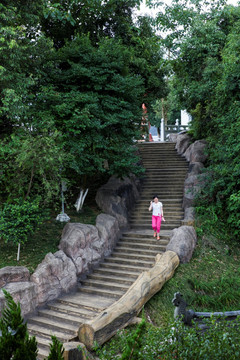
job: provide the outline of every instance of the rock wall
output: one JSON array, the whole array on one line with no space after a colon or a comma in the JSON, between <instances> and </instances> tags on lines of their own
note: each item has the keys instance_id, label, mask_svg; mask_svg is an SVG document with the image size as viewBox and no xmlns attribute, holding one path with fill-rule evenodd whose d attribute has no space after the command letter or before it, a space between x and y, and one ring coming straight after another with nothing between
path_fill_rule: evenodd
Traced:
<instances>
[{"instance_id":1,"label":"rock wall","mask_svg":"<svg viewBox=\"0 0 240 360\"><path fill-rule=\"evenodd\" d=\"M116 242L120 236L120 228L126 228L128 225L128 220L129 212L134 204L139 195L140 181L133 176L122 180L111 177L107 184L101 187L97 194L98 206L108 213L103 213L97 216L96 226L78 223L67 223L64 228L59 246L59 251L47 254L42 262L31 276L27 268L21 266L11 267L7 267L0 269L0 314L5 304L4 294L1 290L4 287L13 296L13 300L20 303L23 317L30 314L38 307L44 306L47 302L56 299L60 294L75 290L79 277L83 276L93 268L106 256L110 254Z\"/></svg>"},{"instance_id":2,"label":"rock wall","mask_svg":"<svg viewBox=\"0 0 240 360\"><path fill-rule=\"evenodd\" d=\"M178 134L176 138L172 139L176 144L175 148L179 154L186 158L189 163L189 170L185 181L184 188L183 206L185 213L185 215L183 223L187 225L193 220L194 208L193 210L194 203L194 199L200 188L205 181L205 177L203 172L204 166L204 162L206 161L207 157L205 150L208 143L204 140L198 140L191 144L191 137L186 133L182 134ZM188 209L191 208L191 210Z\"/></svg>"},{"instance_id":3,"label":"rock wall","mask_svg":"<svg viewBox=\"0 0 240 360\"><path fill-rule=\"evenodd\" d=\"M194 228L194 219L195 213L194 204L194 200L205 180L205 176L203 172L205 162L207 158L205 151L207 144L206 140L199 140L192 143L191 138L187 133L181 133L170 137L170 141L175 142L176 144L175 148L179 154L183 156L189 163L189 168L187 176L184 183L184 194L183 198L184 218L182 222L182 226L173 230L170 236L170 241L166 249L177 253L181 263L189 262L192 256L197 240L196 232Z\"/></svg>"},{"instance_id":4,"label":"rock wall","mask_svg":"<svg viewBox=\"0 0 240 360\"><path fill-rule=\"evenodd\" d=\"M117 220L121 229L128 227L129 214L139 196L140 186L140 180L134 176L128 177L130 178L119 179L113 176L109 180L109 181L98 190L96 196L96 201L99 207L106 213L114 216Z\"/></svg>"}]
</instances>

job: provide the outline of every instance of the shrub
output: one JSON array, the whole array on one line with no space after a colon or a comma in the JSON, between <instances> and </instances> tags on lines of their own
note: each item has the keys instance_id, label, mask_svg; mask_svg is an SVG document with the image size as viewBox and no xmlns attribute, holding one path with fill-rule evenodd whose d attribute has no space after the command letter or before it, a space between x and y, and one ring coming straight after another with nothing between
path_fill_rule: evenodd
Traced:
<instances>
[{"instance_id":1,"label":"shrub","mask_svg":"<svg viewBox=\"0 0 240 360\"><path fill-rule=\"evenodd\" d=\"M30 338L27 330L27 326L23 319L21 315L21 311L20 304L16 304L13 299L11 295L4 289L3 290L7 304L2 313L2 317L0 320L0 359L9 360L36 360L37 356L37 345L35 337Z\"/></svg>"}]
</instances>

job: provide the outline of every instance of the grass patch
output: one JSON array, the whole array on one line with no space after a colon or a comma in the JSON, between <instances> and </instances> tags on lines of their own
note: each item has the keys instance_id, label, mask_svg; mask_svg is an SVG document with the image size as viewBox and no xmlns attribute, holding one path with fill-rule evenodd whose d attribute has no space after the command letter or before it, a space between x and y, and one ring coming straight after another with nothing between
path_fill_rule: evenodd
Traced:
<instances>
[{"instance_id":1,"label":"grass patch","mask_svg":"<svg viewBox=\"0 0 240 360\"><path fill-rule=\"evenodd\" d=\"M62 231L66 223L61 223L55 220L57 214L53 214L49 220L45 221L33 235L29 239L25 244L21 246L20 259L18 263L16 259L17 253L17 246L11 243L4 243L0 238L0 268L7 266L24 266L28 268L31 273L33 273L39 263L41 263L47 253L51 252L53 253L58 251L58 247L61 237ZM77 222L95 225L97 215L101 212L96 205L85 205L83 212L78 213L73 209L66 209L66 213L71 217L71 222Z\"/></svg>"}]
</instances>

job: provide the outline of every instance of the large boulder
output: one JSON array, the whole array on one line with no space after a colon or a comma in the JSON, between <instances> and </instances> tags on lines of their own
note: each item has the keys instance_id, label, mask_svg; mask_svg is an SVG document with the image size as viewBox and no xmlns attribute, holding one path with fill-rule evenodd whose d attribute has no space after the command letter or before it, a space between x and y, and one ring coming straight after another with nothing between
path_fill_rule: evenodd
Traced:
<instances>
[{"instance_id":1,"label":"large boulder","mask_svg":"<svg viewBox=\"0 0 240 360\"><path fill-rule=\"evenodd\" d=\"M55 299L62 293L66 293L71 290L75 288L77 284L76 268L73 262L64 252L60 250L53 254L52 253L48 253L41 264L39 264L36 270L31 277L31 282L35 284L36 286L37 302L37 306L42 306L47 302Z\"/></svg>"},{"instance_id":2,"label":"large boulder","mask_svg":"<svg viewBox=\"0 0 240 360\"><path fill-rule=\"evenodd\" d=\"M177 139L179 135L176 133L172 133L170 134L169 135L168 140L170 141L168 142L172 142L176 143L177 141Z\"/></svg>"},{"instance_id":3,"label":"large boulder","mask_svg":"<svg viewBox=\"0 0 240 360\"><path fill-rule=\"evenodd\" d=\"M104 245L101 241L98 230L96 226L83 224L79 223L69 223L65 225L62 233L62 237L60 242L59 247L69 258L71 258L76 267L77 273L78 276L89 271L93 267L100 261L104 252L103 249Z\"/></svg>"},{"instance_id":4,"label":"large boulder","mask_svg":"<svg viewBox=\"0 0 240 360\"><path fill-rule=\"evenodd\" d=\"M35 309L37 304L36 289L36 285L33 283L28 281L25 281L21 282L11 282L4 286L4 289L8 291L12 296L15 302L18 303L19 301L21 308L22 316L24 316L29 313L34 312ZM0 312L6 304L4 294L2 290L0 290Z\"/></svg>"},{"instance_id":5,"label":"large boulder","mask_svg":"<svg viewBox=\"0 0 240 360\"><path fill-rule=\"evenodd\" d=\"M6 266L8 267L1 268L0 271L0 288L4 287L6 284L14 282L24 282L29 281L30 277L30 273L29 271L26 267L22 266Z\"/></svg>"},{"instance_id":6,"label":"large boulder","mask_svg":"<svg viewBox=\"0 0 240 360\"><path fill-rule=\"evenodd\" d=\"M186 179L184 183L184 189L183 204L183 208L186 209L186 208L194 206L194 200L196 196L200 190L206 180L206 178L204 174L199 174L201 175L189 175Z\"/></svg>"},{"instance_id":7,"label":"large boulder","mask_svg":"<svg viewBox=\"0 0 240 360\"><path fill-rule=\"evenodd\" d=\"M180 260L181 263L185 263L189 262L192 257L193 252L197 242L197 237L196 232L193 226L181 226L181 227L173 229L172 234L171 232L170 240L166 248L166 251L171 251L175 252L178 256Z\"/></svg>"},{"instance_id":8,"label":"large boulder","mask_svg":"<svg viewBox=\"0 0 240 360\"><path fill-rule=\"evenodd\" d=\"M96 221L96 228L98 229L99 235L100 238L98 242L99 246L98 245L99 252L101 249L101 256L109 256L120 235L120 232L117 219L111 215L105 214L101 213L103 214L98 215ZM96 241L93 245L94 248L96 245Z\"/></svg>"},{"instance_id":9,"label":"large boulder","mask_svg":"<svg viewBox=\"0 0 240 360\"><path fill-rule=\"evenodd\" d=\"M193 207L189 207L185 208L184 216L184 220L182 221L182 225L194 226L195 222L195 208Z\"/></svg>"},{"instance_id":10,"label":"large boulder","mask_svg":"<svg viewBox=\"0 0 240 360\"><path fill-rule=\"evenodd\" d=\"M187 134L179 134L177 137L176 144L175 148L179 154L184 154L186 150L189 146L191 139L189 135Z\"/></svg>"},{"instance_id":11,"label":"large boulder","mask_svg":"<svg viewBox=\"0 0 240 360\"><path fill-rule=\"evenodd\" d=\"M189 169L188 174L191 175L197 175L201 173L204 168L204 167L203 163L199 162L191 162L189 165Z\"/></svg>"},{"instance_id":12,"label":"large boulder","mask_svg":"<svg viewBox=\"0 0 240 360\"><path fill-rule=\"evenodd\" d=\"M204 163L207 158L207 156L205 152L205 149L207 145L207 142L204 140L200 140L196 141L187 148L184 154L185 157L187 161L191 162L189 163L195 162L199 162Z\"/></svg>"},{"instance_id":13,"label":"large boulder","mask_svg":"<svg viewBox=\"0 0 240 360\"><path fill-rule=\"evenodd\" d=\"M96 195L96 201L98 205L104 212L113 216L118 220L119 226L121 228L127 228L130 210L134 207L135 203L139 196L140 182L136 177L132 176L129 178L120 179L112 176L107 183L99 188Z\"/></svg>"}]
</instances>

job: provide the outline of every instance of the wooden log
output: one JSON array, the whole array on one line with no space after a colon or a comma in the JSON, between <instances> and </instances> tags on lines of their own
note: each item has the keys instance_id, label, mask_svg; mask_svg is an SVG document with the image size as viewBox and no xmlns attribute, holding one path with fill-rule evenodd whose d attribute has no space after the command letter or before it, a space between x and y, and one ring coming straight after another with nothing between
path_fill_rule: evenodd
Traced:
<instances>
[{"instance_id":1,"label":"wooden log","mask_svg":"<svg viewBox=\"0 0 240 360\"><path fill-rule=\"evenodd\" d=\"M105 310L95 318L85 323L80 325L78 332L79 341L85 344L88 349L92 349L95 343L101 345L113 336L118 330L123 328L132 323L133 320L141 310L144 304L155 294L161 289L165 282L171 278L179 264L179 259L176 253L172 251L167 251L161 255L159 254L156 256L154 265L151 269L140 274L137 279L128 290L120 299Z\"/></svg>"}]
</instances>

